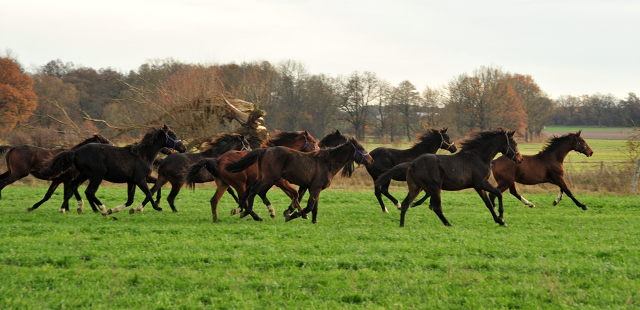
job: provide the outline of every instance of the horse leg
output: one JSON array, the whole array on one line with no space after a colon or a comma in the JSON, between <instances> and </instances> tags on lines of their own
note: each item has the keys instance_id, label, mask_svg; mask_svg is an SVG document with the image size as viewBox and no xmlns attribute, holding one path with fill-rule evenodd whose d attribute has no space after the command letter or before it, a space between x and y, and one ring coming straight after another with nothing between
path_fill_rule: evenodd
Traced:
<instances>
[{"instance_id":1,"label":"horse leg","mask_svg":"<svg viewBox=\"0 0 640 310\"><path fill-rule=\"evenodd\" d=\"M392 202L397 208L399 210L401 209L401 205L398 200L389 193L388 189L390 185L390 181L389 183L385 184L382 186L380 188L381 193L386 197L392 201Z\"/></svg>"},{"instance_id":2,"label":"horse leg","mask_svg":"<svg viewBox=\"0 0 640 310\"><path fill-rule=\"evenodd\" d=\"M145 178L133 178L138 180L136 181L135 182L139 189L140 188L145 195L147 200L149 201L154 209L158 211L162 211L162 208L158 207L153 199L153 196L146 182ZM144 205L140 204L137 208L131 208L129 214L131 214L143 211Z\"/></svg>"},{"instance_id":3,"label":"horse leg","mask_svg":"<svg viewBox=\"0 0 640 310\"><path fill-rule=\"evenodd\" d=\"M441 195L440 191L439 190L436 194L432 195L431 194L430 204L429 208L433 210L440 219L445 226L452 226L448 221L442 212Z\"/></svg>"},{"instance_id":4,"label":"horse leg","mask_svg":"<svg viewBox=\"0 0 640 310\"><path fill-rule=\"evenodd\" d=\"M561 201L563 197L563 193L564 193L562 189L560 189L560 192L557 198L556 199L555 201L554 199L553 206L554 206L558 205L560 201Z\"/></svg>"},{"instance_id":5,"label":"horse leg","mask_svg":"<svg viewBox=\"0 0 640 310\"><path fill-rule=\"evenodd\" d=\"M503 214L504 210L503 207L502 194L499 189L493 187L486 179L482 185L482 186L474 188L475 189L491 213L494 219L494 221L502 226L506 226L503 219ZM496 214L494 206L487 195L487 192L491 192L498 198L499 208L499 216Z\"/></svg>"},{"instance_id":6,"label":"horse leg","mask_svg":"<svg viewBox=\"0 0 640 310\"><path fill-rule=\"evenodd\" d=\"M133 202L135 194L135 186L137 186L133 183L129 182L128 184L127 182L127 192L128 200L123 204L119 206L112 209L107 210L107 215L117 213L121 211L125 208L131 205Z\"/></svg>"},{"instance_id":7,"label":"horse leg","mask_svg":"<svg viewBox=\"0 0 640 310\"><path fill-rule=\"evenodd\" d=\"M241 202L240 207L244 209L240 215L240 219L250 214L255 221L263 221L253 210L253 205L255 197L259 192L258 188L263 181L261 181L248 188L243 197L244 197ZM271 187L271 185L266 187L267 189ZM244 203L244 208L242 207Z\"/></svg>"},{"instance_id":8,"label":"horse leg","mask_svg":"<svg viewBox=\"0 0 640 310\"><path fill-rule=\"evenodd\" d=\"M576 205L584 210L588 210L587 206L581 203L576 199L568 188L563 178L561 176L558 181L557 179L555 183L555 184L559 186L561 190L561 196L562 192L566 193L573 201Z\"/></svg>"},{"instance_id":9,"label":"horse leg","mask_svg":"<svg viewBox=\"0 0 640 310\"><path fill-rule=\"evenodd\" d=\"M303 186L300 186L298 190L298 202L301 202L303 198L303 197L306 193L308 188Z\"/></svg>"},{"instance_id":10,"label":"horse leg","mask_svg":"<svg viewBox=\"0 0 640 310\"><path fill-rule=\"evenodd\" d=\"M299 190L297 191L293 188L289 182L281 178L276 184L291 200L290 205L285 212L291 213L287 210L292 210L295 208L302 213L302 209L300 205L300 197ZM303 219L308 219L308 215L304 214L302 216ZM304 188L303 194L308 189ZM275 211L274 213L272 217L275 217ZM304 187L300 187L301 189Z\"/></svg>"},{"instance_id":11,"label":"horse leg","mask_svg":"<svg viewBox=\"0 0 640 310\"><path fill-rule=\"evenodd\" d=\"M217 187L214 195L213 196L210 201L211 209L213 220L214 223L218 222L217 211L217 206L221 198L224 194L226 192L227 192L230 187L226 184L222 182L219 182L216 180Z\"/></svg>"},{"instance_id":12,"label":"horse leg","mask_svg":"<svg viewBox=\"0 0 640 310\"><path fill-rule=\"evenodd\" d=\"M414 203L412 202L410 205L410 207L415 207L423 204L426 199L430 197L430 195L426 193L425 194L421 199Z\"/></svg>"},{"instance_id":13,"label":"horse leg","mask_svg":"<svg viewBox=\"0 0 640 310\"><path fill-rule=\"evenodd\" d=\"M107 212L104 205L102 203L95 195L96 192L103 179L100 177L96 177L89 179L89 183L86 189L85 190L85 194L88 200L93 201L96 205L97 203L98 208L103 216L107 218Z\"/></svg>"},{"instance_id":14,"label":"horse leg","mask_svg":"<svg viewBox=\"0 0 640 310\"><path fill-rule=\"evenodd\" d=\"M314 207L312 211L312 223L315 224L317 223L318 205L318 198L317 200L316 198Z\"/></svg>"},{"instance_id":15,"label":"horse leg","mask_svg":"<svg viewBox=\"0 0 640 310\"><path fill-rule=\"evenodd\" d=\"M509 189L510 193L524 204L530 207L531 208L535 208L535 205L519 194L516 187L515 182Z\"/></svg>"},{"instance_id":16,"label":"horse leg","mask_svg":"<svg viewBox=\"0 0 640 310\"><path fill-rule=\"evenodd\" d=\"M235 201L237 203L239 203L239 198L236 194L234 190L230 187L229 188L228 186L227 191L232 197Z\"/></svg>"},{"instance_id":17,"label":"horse leg","mask_svg":"<svg viewBox=\"0 0 640 310\"><path fill-rule=\"evenodd\" d=\"M262 200L265 205L267 206L270 216L272 219L275 218L275 210L273 206L266 195L267 191L263 191L263 192L257 194L259 195Z\"/></svg>"},{"instance_id":18,"label":"horse leg","mask_svg":"<svg viewBox=\"0 0 640 310\"><path fill-rule=\"evenodd\" d=\"M89 178L82 174L80 174L70 182L67 185L66 181L63 185L64 190L64 194L63 203L60 210L64 210L68 211L69 209L68 202L71 197L77 194L79 197L78 189L79 185L86 181ZM83 208L83 204L79 205L77 210L78 214L82 214ZM95 208L92 203L87 197L88 201L92 204L92 208Z\"/></svg>"},{"instance_id":19,"label":"horse leg","mask_svg":"<svg viewBox=\"0 0 640 310\"><path fill-rule=\"evenodd\" d=\"M403 201L401 205L400 227L404 227L405 215L410 205L419 194L421 190L420 186L415 182L411 176L407 176L407 182L409 191L408 191L407 195ZM433 202L433 197L432 200Z\"/></svg>"},{"instance_id":20,"label":"horse leg","mask_svg":"<svg viewBox=\"0 0 640 310\"><path fill-rule=\"evenodd\" d=\"M290 216L285 218L285 221L289 221L313 211L316 205L321 189L317 188L309 188L309 191L310 197L308 198L307 205L302 211L296 211L290 214ZM312 222L315 223L313 220L312 218Z\"/></svg>"},{"instance_id":21,"label":"horse leg","mask_svg":"<svg viewBox=\"0 0 640 310\"><path fill-rule=\"evenodd\" d=\"M0 194L2 190L2 189L18 180L28 176L29 172L25 173L13 173L9 174L6 178L0 180ZM1 193L0 196L1 198Z\"/></svg>"},{"instance_id":22,"label":"horse leg","mask_svg":"<svg viewBox=\"0 0 640 310\"><path fill-rule=\"evenodd\" d=\"M175 199L178 194L180 191L183 183L177 184L178 182L174 183L172 183L172 188L167 198L167 200L173 212L178 212L175 206Z\"/></svg>"},{"instance_id":23,"label":"horse leg","mask_svg":"<svg viewBox=\"0 0 640 310\"><path fill-rule=\"evenodd\" d=\"M374 193L381 207L383 213L389 213L389 212L384 203L382 199L382 194L380 188L374 185Z\"/></svg>"},{"instance_id":24,"label":"horse leg","mask_svg":"<svg viewBox=\"0 0 640 310\"><path fill-rule=\"evenodd\" d=\"M26 210L30 212L38 208L38 207L49 199L55 191L61 182L53 179L43 199L34 204L34 205ZM65 213L65 209L60 208L60 213Z\"/></svg>"}]
</instances>

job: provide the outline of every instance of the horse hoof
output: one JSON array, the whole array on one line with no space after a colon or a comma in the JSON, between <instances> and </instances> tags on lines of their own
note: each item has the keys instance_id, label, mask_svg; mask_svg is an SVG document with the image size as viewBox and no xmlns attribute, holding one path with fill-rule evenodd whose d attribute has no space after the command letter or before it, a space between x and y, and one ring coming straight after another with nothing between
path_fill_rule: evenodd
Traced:
<instances>
[{"instance_id":1,"label":"horse hoof","mask_svg":"<svg viewBox=\"0 0 640 310\"><path fill-rule=\"evenodd\" d=\"M230 215L232 216L238 214L239 212L241 212L236 209L232 209Z\"/></svg>"},{"instance_id":2,"label":"horse hoof","mask_svg":"<svg viewBox=\"0 0 640 310\"><path fill-rule=\"evenodd\" d=\"M159 207L157 208L153 208L157 211L163 211L163 209ZM176 212L178 211L173 211Z\"/></svg>"},{"instance_id":3,"label":"horse hoof","mask_svg":"<svg viewBox=\"0 0 640 310\"><path fill-rule=\"evenodd\" d=\"M176 209L172 209L172 212L176 213L179 211ZM163 210L159 210L157 211L161 211Z\"/></svg>"},{"instance_id":4,"label":"horse hoof","mask_svg":"<svg viewBox=\"0 0 640 310\"><path fill-rule=\"evenodd\" d=\"M243 212L241 214L240 212L240 217L238 218L244 218L247 214Z\"/></svg>"},{"instance_id":5,"label":"horse hoof","mask_svg":"<svg viewBox=\"0 0 640 310\"><path fill-rule=\"evenodd\" d=\"M275 219L275 214L270 214L270 217L273 219Z\"/></svg>"},{"instance_id":6,"label":"horse hoof","mask_svg":"<svg viewBox=\"0 0 640 310\"><path fill-rule=\"evenodd\" d=\"M446 226L451 227L452 225L451 224L447 222L448 223L443 224Z\"/></svg>"},{"instance_id":7,"label":"horse hoof","mask_svg":"<svg viewBox=\"0 0 640 310\"><path fill-rule=\"evenodd\" d=\"M402 204L398 202L397 204L396 202L396 206L398 210L401 210L402 206L400 205Z\"/></svg>"},{"instance_id":8,"label":"horse hoof","mask_svg":"<svg viewBox=\"0 0 640 310\"><path fill-rule=\"evenodd\" d=\"M586 210L585 211L589 209L587 206L582 206L582 210Z\"/></svg>"},{"instance_id":9,"label":"horse hoof","mask_svg":"<svg viewBox=\"0 0 640 310\"><path fill-rule=\"evenodd\" d=\"M113 210L112 209L108 209L106 212L108 215L113 214Z\"/></svg>"},{"instance_id":10,"label":"horse hoof","mask_svg":"<svg viewBox=\"0 0 640 310\"><path fill-rule=\"evenodd\" d=\"M532 204L531 203L530 208L535 208L535 206L536 205Z\"/></svg>"},{"instance_id":11,"label":"horse hoof","mask_svg":"<svg viewBox=\"0 0 640 310\"><path fill-rule=\"evenodd\" d=\"M308 215L306 214L305 214L300 217L304 219L309 219Z\"/></svg>"},{"instance_id":12,"label":"horse hoof","mask_svg":"<svg viewBox=\"0 0 640 310\"><path fill-rule=\"evenodd\" d=\"M559 202L558 201L554 201L553 204L553 206L557 206Z\"/></svg>"},{"instance_id":13,"label":"horse hoof","mask_svg":"<svg viewBox=\"0 0 640 310\"><path fill-rule=\"evenodd\" d=\"M32 212L34 210L31 208L27 208L28 213L29 212Z\"/></svg>"},{"instance_id":14,"label":"horse hoof","mask_svg":"<svg viewBox=\"0 0 640 310\"><path fill-rule=\"evenodd\" d=\"M383 209L383 213L389 213L388 209L386 207Z\"/></svg>"},{"instance_id":15,"label":"horse hoof","mask_svg":"<svg viewBox=\"0 0 640 310\"><path fill-rule=\"evenodd\" d=\"M418 206L416 204L412 202L409 207L412 208Z\"/></svg>"},{"instance_id":16,"label":"horse hoof","mask_svg":"<svg viewBox=\"0 0 640 310\"><path fill-rule=\"evenodd\" d=\"M133 214L137 212L136 211L135 208L133 208L129 210L129 214Z\"/></svg>"},{"instance_id":17,"label":"horse hoof","mask_svg":"<svg viewBox=\"0 0 640 310\"><path fill-rule=\"evenodd\" d=\"M102 216L106 218L108 218L108 216L106 212L101 214L103 215Z\"/></svg>"},{"instance_id":18,"label":"horse hoof","mask_svg":"<svg viewBox=\"0 0 640 310\"><path fill-rule=\"evenodd\" d=\"M506 223L502 222L498 224L500 224L500 226L507 227L508 225Z\"/></svg>"},{"instance_id":19,"label":"horse hoof","mask_svg":"<svg viewBox=\"0 0 640 310\"><path fill-rule=\"evenodd\" d=\"M81 215L83 211L83 209L78 208L77 211L78 214Z\"/></svg>"}]
</instances>

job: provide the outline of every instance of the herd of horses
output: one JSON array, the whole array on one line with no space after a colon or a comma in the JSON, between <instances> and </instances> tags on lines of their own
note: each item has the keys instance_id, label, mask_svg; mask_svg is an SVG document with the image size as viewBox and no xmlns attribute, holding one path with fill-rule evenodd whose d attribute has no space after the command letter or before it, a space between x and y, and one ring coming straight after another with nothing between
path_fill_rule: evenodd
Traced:
<instances>
[{"instance_id":1,"label":"herd of horses","mask_svg":"<svg viewBox=\"0 0 640 310\"><path fill-rule=\"evenodd\" d=\"M354 137L346 137L336 130L324 137L319 143L307 131L278 132L271 138L265 141L236 134L219 134L200 153L185 153L186 147L173 131L165 125L145 134L140 142L122 147L114 146L105 138L97 134L69 149L48 149L26 145L16 146L0 146L0 155L6 154L7 171L0 175L0 198L4 187L30 174L37 178L52 182L44 197L27 210L33 211L50 198L59 185L63 183L64 195L60 213L69 211L69 199L74 196L78 204L77 213L82 214L84 204L77 187L88 180L85 195L94 212L98 212L107 217L132 205L136 187L144 193L145 199L139 206L130 209L129 213L142 212L146 204L150 202L154 209L160 211L161 187L167 183L172 184L167 200L172 210L176 213L175 199L183 186L194 187L196 183L215 182L216 190L210 201L213 221L218 222L217 207L222 196L228 192L238 204L230 215L250 216L257 221L263 221L253 210L254 199L257 194L269 210L271 218L275 218L275 210L266 195L271 186L278 186L292 201L283 214L286 222L312 213L312 222L317 223L319 193L330 186L334 176L342 169L342 176L351 177L356 165L364 165L374 181L374 193L383 212L389 213L382 199L383 194L401 211L400 226L404 226L407 209L423 204L429 198L429 205L445 226L451 226L442 211L441 190L454 191L471 188L475 189L490 212L495 222L504 226L502 192L507 190L524 204L534 208L533 204L518 193L516 183L531 185L543 183L555 184L561 189L555 205L567 194L583 211L589 209L574 197L564 181L563 162L569 152L574 151L590 156L594 153L581 136L581 131L551 138L537 155L520 155L513 131L498 129L471 133L456 145L447 134L447 128L426 130L411 148L404 150L380 147L368 152ZM126 203L108 210L95 195L100 185L104 180L114 183L127 183L127 199ZM406 181L409 193L401 203L388 192L391 180ZM310 194L304 209L300 204L307 190ZM492 173L498 185L494 187L489 181ZM436 154L439 149L447 151L453 155ZM495 197L499 199L497 214L495 208ZM164 158L156 158L160 152L168 155ZM418 195L424 191L425 195L416 202ZM151 175L154 168L157 172L157 178ZM300 186L297 191L291 184ZM494 160L499 152L502 156Z\"/></svg>"}]
</instances>

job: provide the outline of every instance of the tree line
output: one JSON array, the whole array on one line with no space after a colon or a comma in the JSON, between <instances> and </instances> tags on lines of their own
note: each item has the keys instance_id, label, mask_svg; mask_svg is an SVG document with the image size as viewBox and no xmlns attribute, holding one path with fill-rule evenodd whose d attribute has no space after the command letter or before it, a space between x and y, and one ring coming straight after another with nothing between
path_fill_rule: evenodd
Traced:
<instances>
[{"instance_id":1,"label":"tree line","mask_svg":"<svg viewBox=\"0 0 640 310\"><path fill-rule=\"evenodd\" d=\"M421 93L409 80L393 85L371 72L354 72L350 75L334 77L324 74L310 74L302 63L288 60L275 64L265 61L209 65L184 63L170 59L150 61L127 73L107 68L95 69L54 60L27 73L12 57L0 58L0 133L3 140L22 140L34 144L55 144L97 131L115 138L134 139L151 126L166 122L194 147L218 133L233 131L238 126L221 103L229 98L237 98L253 103L255 107L266 112L266 126L272 130L306 130L317 137L337 128L358 138L374 137L383 143L403 139L412 141L415 134L427 127L448 126L451 133L461 135L472 130L489 130L500 126L519 131L527 140L539 136L545 125L617 126L640 123L640 99L633 93L621 100L609 95L562 96L554 100L542 91L530 75L506 72L496 67L481 67L468 74L460 74L441 87L426 87Z\"/></svg>"}]
</instances>

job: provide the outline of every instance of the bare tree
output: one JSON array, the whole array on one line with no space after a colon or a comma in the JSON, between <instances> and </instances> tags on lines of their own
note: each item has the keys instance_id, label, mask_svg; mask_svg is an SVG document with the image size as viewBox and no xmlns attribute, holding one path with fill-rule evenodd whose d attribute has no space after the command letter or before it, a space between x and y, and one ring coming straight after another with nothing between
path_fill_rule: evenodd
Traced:
<instances>
[{"instance_id":1,"label":"bare tree","mask_svg":"<svg viewBox=\"0 0 640 310\"><path fill-rule=\"evenodd\" d=\"M356 139L364 139L366 126L366 122L369 112L369 106L373 105L378 96L378 90L379 81L375 74L367 71L362 74L355 72L343 83L340 93L340 101L339 110L345 114L344 120L351 124L355 132Z\"/></svg>"}]
</instances>

